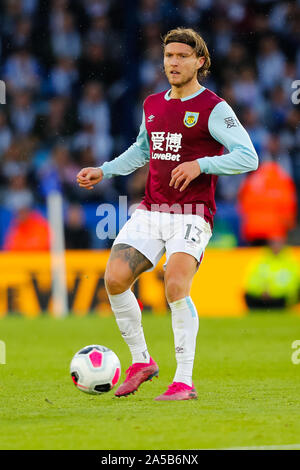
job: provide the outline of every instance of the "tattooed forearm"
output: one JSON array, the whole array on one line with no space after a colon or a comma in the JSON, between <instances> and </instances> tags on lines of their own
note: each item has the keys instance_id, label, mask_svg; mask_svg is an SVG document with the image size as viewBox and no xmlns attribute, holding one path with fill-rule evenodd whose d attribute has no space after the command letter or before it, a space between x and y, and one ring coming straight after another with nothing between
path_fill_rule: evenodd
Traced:
<instances>
[{"instance_id":1,"label":"tattooed forearm","mask_svg":"<svg viewBox=\"0 0 300 470\"><path fill-rule=\"evenodd\" d=\"M118 258L128 263L130 269L135 276L152 267L152 264L144 255L134 248L126 244L118 244L113 246L111 251L110 258L112 261Z\"/></svg>"}]
</instances>

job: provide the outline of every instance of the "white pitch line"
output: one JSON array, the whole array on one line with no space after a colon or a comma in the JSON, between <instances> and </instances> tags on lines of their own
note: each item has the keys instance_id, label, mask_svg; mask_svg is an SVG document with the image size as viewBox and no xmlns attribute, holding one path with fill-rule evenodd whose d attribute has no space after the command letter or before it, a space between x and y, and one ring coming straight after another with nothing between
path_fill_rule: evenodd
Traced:
<instances>
[{"instance_id":1,"label":"white pitch line","mask_svg":"<svg viewBox=\"0 0 300 470\"><path fill-rule=\"evenodd\" d=\"M224 448L220 450L281 450L279 449L286 450L293 450L300 449L300 443L295 443L297 444L276 445L255 446L247 447L238 447Z\"/></svg>"}]
</instances>

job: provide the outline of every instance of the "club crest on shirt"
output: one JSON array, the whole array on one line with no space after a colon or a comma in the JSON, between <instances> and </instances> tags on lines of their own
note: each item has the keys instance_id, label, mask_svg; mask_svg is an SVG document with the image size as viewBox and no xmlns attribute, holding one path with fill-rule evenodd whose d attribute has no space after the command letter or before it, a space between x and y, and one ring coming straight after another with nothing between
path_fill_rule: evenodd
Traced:
<instances>
[{"instance_id":1,"label":"club crest on shirt","mask_svg":"<svg viewBox=\"0 0 300 470\"><path fill-rule=\"evenodd\" d=\"M196 112L192 112L186 111L184 118L184 125L187 127L192 127L197 123L199 115L200 114Z\"/></svg>"}]
</instances>

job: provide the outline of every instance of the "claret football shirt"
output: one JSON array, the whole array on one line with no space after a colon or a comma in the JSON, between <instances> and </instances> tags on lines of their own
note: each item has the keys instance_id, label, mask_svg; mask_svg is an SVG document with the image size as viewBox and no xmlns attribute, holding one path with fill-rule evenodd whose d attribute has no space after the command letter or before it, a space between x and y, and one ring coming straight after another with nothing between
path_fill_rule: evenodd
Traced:
<instances>
[{"instance_id":1,"label":"claret football shirt","mask_svg":"<svg viewBox=\"0 0 300 470\"><path fill-rule=\"evenodd\" d=\"M167 211L169 207L182 209L181 213L185 213L187 206L192 213L198 213L199 207L203 216L212 225L216 207L214 196L218 175L238 174L257 169L258 163L258 157L248 134L239 121L231 107L220 97L205 87L201 87L199 91L187 97L180 99L170 99L170 90L148 96L144 102L142 123L136 142L125 152L110 162L105 162L101 167L105 179L118 175L127 175L149 162L149 171L145 191L145 195L141 203L141 209ZM183 192L169 186L172 170L182 163L197 160L201 170L201 174L191 182ZM229 152L224 154L224 146Z\"/></svg>"}]
</instances>

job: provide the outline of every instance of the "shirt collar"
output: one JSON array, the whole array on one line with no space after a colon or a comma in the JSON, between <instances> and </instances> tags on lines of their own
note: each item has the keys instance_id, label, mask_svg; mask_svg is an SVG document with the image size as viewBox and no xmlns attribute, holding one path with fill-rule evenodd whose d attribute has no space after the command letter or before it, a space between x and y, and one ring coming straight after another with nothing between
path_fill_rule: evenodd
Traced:
<instances>
[{"instance_id":1,"label":"shirt collar","mask_svg":"<svg viewBox=\"0 0 300 470\"><path fill-rule=\"evenodd\" d=\"M194 98L203 92L206 88L202 86L202 88L198 90L198 91L193 94L180 99L183 102L191 99ZM170 101L171 100L170 95L171 89L170 89L165 93L164 98L168 101Z\"/></svg>"}]
</instances>

